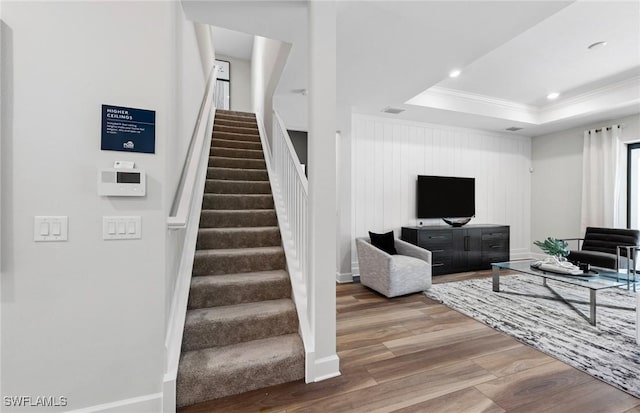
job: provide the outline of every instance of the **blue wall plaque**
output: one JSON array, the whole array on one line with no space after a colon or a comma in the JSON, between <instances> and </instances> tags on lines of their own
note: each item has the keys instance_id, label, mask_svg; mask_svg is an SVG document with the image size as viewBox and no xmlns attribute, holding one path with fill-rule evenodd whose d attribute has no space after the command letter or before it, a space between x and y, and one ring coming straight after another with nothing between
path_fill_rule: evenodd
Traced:
<instances>
[{"instance_id":1,"label":"blue wall plaque","mask_svg":"<svg viewBox=\"0 0 640 413\"><path fill-rule=\"evenodd\" d=\"M102 105L102 120L101 149L105 150L148 153L155 153L155 111L140 109L106 105Z\"/></svg>"}]
</instances>

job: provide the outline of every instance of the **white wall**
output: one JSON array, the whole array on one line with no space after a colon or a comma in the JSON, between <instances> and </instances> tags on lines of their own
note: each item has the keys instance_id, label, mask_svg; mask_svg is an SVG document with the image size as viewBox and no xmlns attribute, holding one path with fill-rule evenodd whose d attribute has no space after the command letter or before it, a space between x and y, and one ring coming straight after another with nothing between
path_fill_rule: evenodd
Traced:
<instances>
[{"instance_id":1,"label":"white wall","mask_svg":"<svg viewBox=\"0 0 640 413\"><path fill-rule=\"evenodd\" d=\"M606 121L540 136L532 138L532 165L535 171L532 175L531 218L531 242L549 237L567 238L584 236L580 232L581 199L582 193L582 167L583 139L584 131L594 128L606 127L615 124L624 124L622 139L626 142L640 141L640 114L624 118ZM532 245L532 251L539 252L538 248Z\"/></svg>"},{"instance_id":2,"label":"white wall","mask_svg":"<svg viewBox=\"0 0 640 413\"><path fill-rule=\"evenodd\" d=\"M2 338L2 395L66 395L69 405L63 409L49 408L45 411L70 410L107 403L116 403L131 398L148 406L158 406L164 366L165 302L168 287L166 219L177 180L175 173L185 148L184 133L191 130L195 105L191 99L201 85L202 68L176 62L177 55L194 60L192 29L186 23L182 26L179 2L11 2L3 4L2 65ZM100 151L100 110L103 103L156 110L156 153L151 155ZM135 161L147 174L147 196L143 198L104 198L97 195L97 171L120 159ZM102 241L102 215L140 215L142 219L142 240ZM36 215L67 215L69 219L69 241L56 243L34 243L32 218Z\"/></svg>"},{"instance_id":3,"label":"white wall","mask_svg":"<svg viewBox=\"0 0 640 413\"><path fill-rule=\"evenodd\" d=\"M273 109L273 94L277 86L292 45L277 40L265 38L260 36L255 36L251 62L252 112L255 112L259 118L263 119L265 128L270 139L272 132L271 114Z\"/></svg>"},{"instance_id":4,"label":"white wall","mask_svg":"<svg viewBox=\"0 0 640 413\"><path fill-rule=\"evenodd\" d=\"M353 118L352 143L352 238L368 235L367 231L379 232L393 230L400 237L400 227L417 224L415 183L417 175L435 175L476 177L476 216L471 222L475 224L505 224L511 226L511 258L526 256L529 250L530 232L530 139L512 135L413 122L355 114ZM352 266L356 275L357 257L352 244ZM423 220L425 225L446 225L440 220Z\"/></svg>"},{"instance_id":5,"label":"white wall","mask_svg":"<svg viewBox=\"0 0 640 413\"><path fill-rule=\"evenodd\" d=\"M308 131L308 94L306 97L300 93L288 92L290 93L275 95L273 103L276 110L281 117L288 130Z\"/></svg>"},{"instance_id":6,"label":"white wall","mask_svg":"<svg viewBox=\"0 0 640 413\"><path fill-rule=\"evenodd\" d=\"M219 54L215 57L220 60L229 61L230 63L230 88L231 110L246 112L251 112L252 107L251 102L251 61Z\"/></svg>"}]
</instances>

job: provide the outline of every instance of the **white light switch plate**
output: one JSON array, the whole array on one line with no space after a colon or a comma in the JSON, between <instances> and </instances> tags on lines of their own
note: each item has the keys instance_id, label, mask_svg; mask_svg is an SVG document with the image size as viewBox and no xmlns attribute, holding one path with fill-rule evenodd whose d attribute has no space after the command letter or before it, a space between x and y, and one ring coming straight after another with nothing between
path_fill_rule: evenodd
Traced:
<instances>
[{"instance_id":1,"label":"white light switch plate","mask_svg":"<svg viewBox=\"0 0 640 413\"><path fill-rule=\"evenodd\" d=\"M106 240L133 239L141 239L141 216L103 216L103 239Z\"/></svg>"},{"instance_id":2,"label":"white light switch plate","mask_svg":"<svg viewBox=\"0 0 640 413\"><path fill-rule=\"evenodd\" d=\"M39 242L51 242L68 241L68 216L34 216L34 241Z\"/></svg>"}]
</instances>

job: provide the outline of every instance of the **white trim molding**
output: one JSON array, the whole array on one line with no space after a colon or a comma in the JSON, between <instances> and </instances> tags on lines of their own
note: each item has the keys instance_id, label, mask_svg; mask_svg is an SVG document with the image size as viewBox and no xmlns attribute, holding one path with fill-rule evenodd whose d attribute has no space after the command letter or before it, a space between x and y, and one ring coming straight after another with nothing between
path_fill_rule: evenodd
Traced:
<instances>
[{"instance_id":1,"label":"white trim molding","mask_svg":"<svg viewBox=\"0 0 640 413\"><path fill-rule=\"evenodd\" d=\"M317 360L315 358L315 353L307 353L306 360L307 364L306 368L309 373L312 373L307 375L312 378L311 382L308 377L306 383L317 382L342 375L339 369L339 358L336 354Z\"/></svg>"},{"instance_id":2,"label":"white trim molding","mask_svg":"<svg viewBox=\"0 0 640 413\"><path fill-rule=\"evenodd\" d=\"M67 411L67 413L126 413L130 412L143 413L156 413L162 410L163 401L163 397L162 393L155 393L153 394L145 395L113 402ZM175 403L173 406L173 411L175 411Z\"/></svg>"},{"instance_id":3,"label":"white trim molding","mask_svg":"<svg viewBox=\"0 0 640 413\"><path fill-rule=\"evenodd\" d=\"M611 109L640 105L640 75L629 78L583 93L563 99L559 101L539 106L529 105L490 96L482 95L464 91L434 86L406 101L405 104L498 118L533 125L543 125L553 122L575 118L589 114L603 112Z\"/></svg>"},{"instance_id":4,"label":"white trim molding","mask_svg":"<svg viewBox=\"0 0 640 413\"><path fill-rule=\"evenodd\" d=\"M351 272L346 273L336 272L336 282L339 283L349 283L353 282L353 276Z\"/></svg>"}]
</instances>

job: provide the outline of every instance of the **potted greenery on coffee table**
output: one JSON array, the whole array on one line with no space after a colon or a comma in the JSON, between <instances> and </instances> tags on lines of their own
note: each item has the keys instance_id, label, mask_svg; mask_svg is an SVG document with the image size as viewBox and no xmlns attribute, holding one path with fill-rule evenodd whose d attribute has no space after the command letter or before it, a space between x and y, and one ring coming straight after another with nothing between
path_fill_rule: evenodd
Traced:
<instances>
[{"instance_id":1,"label":"potted greenery on coffee table","mask_svg":"<svg viewBox=\"0 0 640 413\"><path fill-rule=\"evenodd\" d=\"M566 257L569 253L568 246L568 242L559 239L548 237L544 242L538 241L534 241L534 245L538 246L541 250L547 254L558 258L562 258Z\"/></svg>"}]
</instances>

